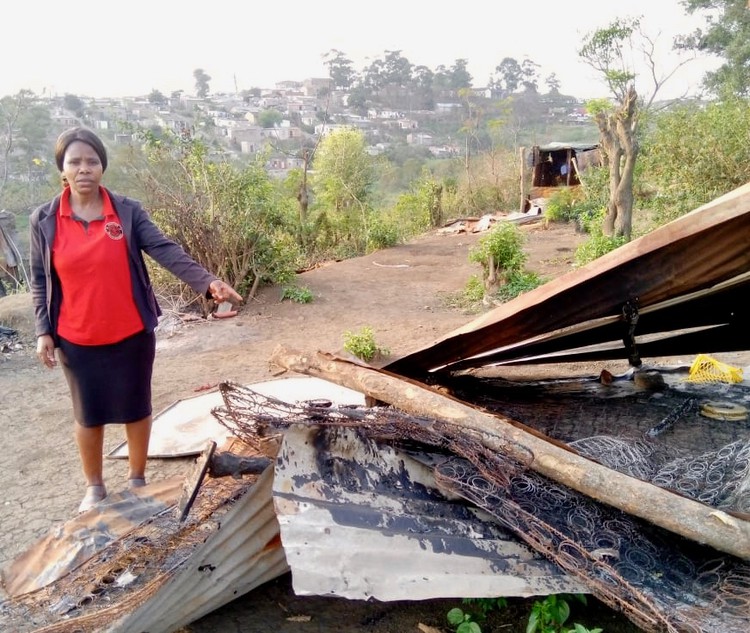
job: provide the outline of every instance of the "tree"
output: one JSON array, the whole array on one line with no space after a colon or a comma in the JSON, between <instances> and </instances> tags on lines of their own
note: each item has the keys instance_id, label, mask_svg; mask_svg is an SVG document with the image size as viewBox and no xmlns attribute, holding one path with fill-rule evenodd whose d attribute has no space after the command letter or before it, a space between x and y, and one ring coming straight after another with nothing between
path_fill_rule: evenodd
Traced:
<instances>
[{"instance_id":1,"label":"tree","mask_svg":"<svg viewBox=\"0 0 750 633\"><path fill-rule=\"evenodd\" d=\"M343 129L334 132L322 139L315 155L313 165L312 184L317 203L328 217L332 232L332 243L343 242L353 243L358 250L363 250L366 242L366 234L371 192L374 180L374 173L371 157L366 153L364 136L360 131L353 129Z\"/></svg>"},{"instance_id":2,"label":"tree","mask_svg":"<svg viewBox=\"0 0 750 633\"><path fill-rule=\"evenodd\" d=\"M356 76L356 72L353 68L353 62L345 56L342 52L335 49L332 49L323 56L325 65L329 68L329 76L332 80L335 89L344 90L348 90L353 84Z\"/></svg>"},{"instance_id":3,"label":"tree","mask_svg":"<svg viewBox=\"0 0 750 633\"><path fill-rule=\"evenodd\" d=\"M635 166L639 151L638 131L642 116L651 106L659 91L676 70L688 60L681 61L669 72L663 75L657 72L655 41L642 30L640 18L616 19L608 27L594 31L586 36L579 55L586 63L600 73L615 100L596 100L589 103L588 108L593 116L600 133L600 143L609 171L609 200L603 226L604 235L630 239L632 234L633 184ZM648 99L639 98L635 85L636 74L631 61L638 52L653 82L652 91Z\"/></svg>"},{"instance_id":4,"label":"tree","mask_svg":"<svg viewBox=\"0 0 750 633\"><path fill-rule=\"evenodd\" d=\"M281 113L277 110L273 109L266 109L258 114L257 119L258 125L263 128L273 128L282 121L283 118Z\"/></svg>"},{"instance_id":5,"label":"tree","mask_svg":"<svg viewBox=\"0 0 750 633\"><path fill-rule=\"evenodd\" d=\"M0 133L0 137L2 156L2 171L0 174L0 201L2 198L2 194L9 178L10 166L10 158L14 147L14 143L17 130L17 122L21 113L26 106L30 99L31 95L30 91L21 91L13 97L7 96L0 99L0 123L2 126Z\"/></svg>"},{"instance_id":6,"label":"tree","mask_svg":"<svg viewBox=\"0 0 750 633\"><path fill-rule=\"evenodd\" d=\"M538 73L539 65L526 57L521 64L522 78L522 83L526 91L536 92L538 88Z\"/></svg>"},{"instance_id":7,"label":"tree","mask_svg":"<svg viewBox=\"0 0 750 633\"><path fill-rule=\"evenodd\" d=\"M524 76L522 67L515 58L505 57L495 69L495 73L490 79L490 85L493 90L500 98L504 98L514 93L519 87Z\"/></svg>"},{"instance_id":8,"label":"tree","mask_svg":"<svg viewBox=\"0 0 750 633\"><path fill-rule=\"evenodd\" d=\"M150 209L155 222L171 237L185 248L197 261L236 288L245 297L252 297L262 282L285 283L293 276L299 254L288 226L288 215L284 202L277 196L274 185L264 168L261 159L239 169L228 162L212 162L207 148L202 142L169 133L158 140L149 133L144 133L147 165L138 164L137 169L145 192L144 201ZM156 282L165 279L158 268L154 273Z\"/></svg>"},{"instance_id":9,"label":"tree","mask_svg":"<svg viewBox=\"0 0 750 633\"><path fill-rule=\"evenodd\" d=\"M550 94L559 94L561 84L555 73L552 73L545 78L545 83L548 89Z\"/></svg>"},{"instance_id":10,"label":"tree","mask_svg":"<svg viewBox=\"0 0 750 633\"><path fill-rule=\"evenodd\" d=\"M7 96L0 99L0 209L11 206L26 207L38 202L42 190L46 190L49 171L46 156L48 152L49 142L48 136L52 125L49 109L38 102L34 92L23 90L13 96ZM26 185L20 189L17 185L15 195L11 195L9 181L22 182Z\"/></svg>"},{"instance_id":11,"label":"tree","mask_svg":"<svg viewBox=\"0 0 750 633\"><path fill-rule=\"evenodd\" d=\"M414 109L421 110L433 110L435 106L435 99L433 86L434 82L434 72L424 65L418 65L413 70L413 95L414 99L413 104Z\"/></svg>"},{"instance_id":12,"label":"tree","mask_svg":"<svg viewBox=\"0 0 750 633\"><path fill-rule=\"evenodd\" d=\"M196 95L201 98L205 98L209 93L209 84L211 77L202 69L199 68L194 70L193 74L195 82Z\"/></svg>"},{"instance_id":13,"label":"tree","mask_svg":"<svg viewBox=\"0 0 750 633\"><path fill-rule=\"evenodd\" d=\"M741 96L750 96L750 22L750 7L746 0L683 0L682 3L689 14L706 11L706 30L696 29L692 34L678 38L677 47L711 54L724 59L724 63L714 71L709 71L704 78L704 86L717 95L727 94Z\"/></svg>"},{"instance_id":14,"label":"tree","mask_svg":"<svg viewBox=\"0 0 750 633\"><path fill-rule=\"evenodd\" d=\"M750 102L745 98L733 97L705 104L687 103L663 112L654 118L652 129L644 140L644 170L649 176L649 182L658 189L659 195L651 200L650 208L660 223L674 219L750 181L750 118Z\"/></svg>"},{"instance_id":15,"label":"tree","mask_svg":"<svg viewBox=\"0 0 750 633\"><path fill-rule=\"evenodd\" d=\"M472 75L467 71L468 59L456 59L449 73L449 87L453 90L457 91L464 88L470 88L472 85Z\"/></svg>"},{"instance_id":16,"label":"tree","mask_svg":"<svg viewBox=\"0 0 750 633\"><path fill-rule=\"evenodd\" d=\"M149 94L148 99L149 103L156 105L163 105L167 103L167 99L163 93L155 89Z\"/></svg>"},{"instance_id":17,"label":"tree","mask_svg":"<svg viewBox=\"0 0 750 633\"><path fill-rule=\"evenodd\" d=\"M82 117L85 109L85 105L81 99L75 95L71 94L65 94L63 100L63 107L67 110L73 112L78 118Z\"/></svg>"}]
</instances>

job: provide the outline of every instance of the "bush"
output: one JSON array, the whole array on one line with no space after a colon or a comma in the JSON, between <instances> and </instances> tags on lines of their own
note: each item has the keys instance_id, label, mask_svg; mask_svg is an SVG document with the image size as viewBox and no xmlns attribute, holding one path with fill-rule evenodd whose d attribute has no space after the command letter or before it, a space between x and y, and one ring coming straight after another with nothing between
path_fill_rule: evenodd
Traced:
<instances>
[{"instance_id":1,"label":"bush","mask_svg":"<svg viewBox=\"0 0 750 633\"><path fill-rule=\"evenodd\" d=\"M508 280L504 285L500 286L495 296L500 302L506 302L518 296L543 284L544 280L537 273L530 271L518 271L509 276Z\"/></svg>"},{"instance_id":2,"label":"bush","mask_svg":"<svg viewBox=\"0 0 750 633\"><path fill-rule=\"evenodd\" d=\"M380 346L375 342L374 335L372 328L368 326L364 326L357 332L345 331L344 336L345 341L344 349L358 358L366 362L370 362L377 357L387 356L391 353L388 349Z\"/></svg>"},{"instance_id":3,"label":"bush","mask_svg":"<svg viewBox=\"0 0 750 633\"><path fill-rule=\"evenodd\" d=\"M385 218L376 215L371 221L367 229L367 234L366 239L367 243L366 250L370 252L394 246L400 242L399 227L393 223L389 223Z\"/></svg>"},{"instance_id":4,"label":"bush","mask_svg":"<svg viewBox=\"0 0 750 633\"><path fill-rule=\"evenodd\" d=\"M523 248L524 237L516 225L508 222L500 222L488 234L479 239L469 253L469 261L480 264L483 269L485 281L492 276L503 277L522 270L527 258Z\"/></svg>"},{"instance_id":5,"label":"bush","mask_svg":"<svg viewBox=\"0 0 750 633\"><path fill-rule=\"evenodd\" d=\"M590 237L582 244L577 248L574 259L576 266L582 266L625 244L628 240L623 236L608 236L603 234L602 227L602 220L604 209L600 213L592 217L587 226Z\"/></svg>"},{"instance_id":6,"label":"bush","mask_svg":"<svg viewBox=\"0 0 750 633\"><path fill-rule=\"evenodd\" d=\"M299 303L310 303L313 299L313 293L307 288L294 285L283 287L282 291L281 300L289 299L291 301Z\"/></svg>"}]
</instances>

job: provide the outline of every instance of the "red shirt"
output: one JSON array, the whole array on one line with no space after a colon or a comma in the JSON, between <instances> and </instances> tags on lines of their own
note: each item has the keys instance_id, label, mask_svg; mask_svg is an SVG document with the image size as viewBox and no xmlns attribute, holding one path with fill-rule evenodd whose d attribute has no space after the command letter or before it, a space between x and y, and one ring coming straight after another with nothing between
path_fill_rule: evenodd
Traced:
<instances>
[{"instance_id":1,"label":"red shirt","mask_svg":"<svg viewBox=\"0 0 750 633\"><path fill-rule=\"evenodd\" d=\"M104 345L118 342L142 330L144 326L133 297L132 283L128 259L129 255L122 226L106 191L100 187L100 194L103 199L102 217L87 223L76 218L70 205L70 190L66 187L61 198L56 225L56 233L52 251L52 263L61 283L63 292L57 333L70 342L81 345Z\"/></svg>"}]
</instances>

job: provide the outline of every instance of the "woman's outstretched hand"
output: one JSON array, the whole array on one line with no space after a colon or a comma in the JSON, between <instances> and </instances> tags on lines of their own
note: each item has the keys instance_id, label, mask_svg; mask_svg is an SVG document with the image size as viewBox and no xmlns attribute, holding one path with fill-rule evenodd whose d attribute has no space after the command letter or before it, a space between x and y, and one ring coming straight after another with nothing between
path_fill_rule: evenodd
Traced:
<instances>
[{"instance_id":1,"label":"woman's outstretched hand","mask_svg":"<svg viewBox=\"0 0 750 633\"><path fill-rule=\"evenodd\" d=\"M242 296L234 290L230 285L220 280L214 280L209 286L209 292L214 301L218 303L222 303L228 301L235 305L242 303Z\"/></svg>"}]
</instances>

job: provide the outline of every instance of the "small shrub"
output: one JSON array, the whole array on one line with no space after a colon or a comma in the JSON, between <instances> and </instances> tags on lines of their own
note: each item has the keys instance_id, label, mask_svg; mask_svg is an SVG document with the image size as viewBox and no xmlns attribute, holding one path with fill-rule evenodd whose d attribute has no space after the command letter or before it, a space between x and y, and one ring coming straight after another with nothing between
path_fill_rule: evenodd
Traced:
<instances>
[{"instance_id":1,"label":"small shrub","mask_svg":"<svg viewBox=\"0 0 750 633\"><path fill-rule=\"evenodd\" d=\"M506 276L522 269L526 261L527 257L523 249L524 236L515 224L507 223L501 223L496 226L486 235L479 239L469 253L469 262L478 263L482 266L485 279L493 272L490 267L494 267L494 271L498 277Z\"/></svg>"},{"instance_id":2,"label":"small shrub","mask_svg":"<svg viewBox=\"0 0 750 633\"><path fill-rule=\"evenodd\" d=\"M310 303L313 299L313 294L308 288L291 285L292 286L287 286L282 289L282 293L281 300L289 299L291 301L299 303Z\"/></svg>"},{"instance_id":3,"label":"small shrub","mask_svg":"<svg viewBox=\"0 0 750 633\"><path fill-rule=\"evenodd\" d=\"M372 220L367 232L367 252L372 252L397 245L401 239L399 232L398 226L381 217Z\"/></svg>"},{"instance_id":4,"label":"small shrub","mask_svg":"<svg viewBox=\"0 0 750 633\"><path fill-rule=\"evenodd\" d=\"M552 222L569 222L575 219L576 198L573 192L570 188L562 188L550 197L544 210L544 216L547 221Z\"/></svg>"},{"instance_id":5,"label":"small shrub","mask_svg":"<svg viewBox=\"0 0 750 633\"><path fill-rule=\"evenodd\" d=\"M518 296L543 284L545 280L536 273L531 271L519 271L510 275L506 283L499 287L495 296L500 302L506 302Z\"/></svg>"},{"instance_id":6,"label":"small shrub","mask_svg":"<svg viewBox=\"0 0 750 633\"><path fill-rule=\"evenodd\" d=\"M543 601L534 601L525 633L603 633L601 628L589 629L580 624L574 624L572 628L563 628L571 613L569 601L576 600L585 605L587 604L586 596L582 594L553 594L547 596Z\"/></svg>"},{"instance_id":7,"label":"small shrub","mask_svg":"<svg viewBox=\"0 0 750 633\"><path fill-rule=\"evenodd\" d=\"M462 290L452 293L446 293L444 303L451 308L460 310L468 314L474 314L480 312L483 306L483 302L485 290L483 280L477 275L472 275L468 280Z\"/></svg>"},{"instance_id":8,"label":"small shrub","mask_svg":"<svg viewBox=\"0 0 750 633\"><path fill-rule=\"evenodd\" d=\"M623 236L606 236L600 230L577 248L574 259L577 266L582 266L625 244L628 240Z\"/></svg>"},{"instance_id":9,"label":"small shrub","mask_svg":"<svg viewBox=\"0 0 750 633\"><path fill-rule=\"evenodd\" d=\"M466 304L473 304L481 302L484 296L484 285L481 279L478 275L472 275L467 282L462 293L463 302Z\"/></svg>"},{"instance_id":10,"label":"small shrub","mask_svg":"<svg viewBox=\"0 0 750 633\"><path fill-rule=\"evenodd\" d=\"M364 326L357 332L346 331L343 336L345 340L344 349L367 363L377 357L387 356L391 353L388 349L380 346L375 342L373 330L368 326Z\"/></svg>"},{"instance_id":11,"label":"small shrub","mask_svg":"<svg viewBox=\"0 0 750 633\"><path fill-rule=\"evenodd\" d=\"M526 633L557 633L567 620L570 614L570 607L565 596L561 595L553 594L548 596L543 600L534 602L526 629Z\"/></svg>"}]
</instances>

